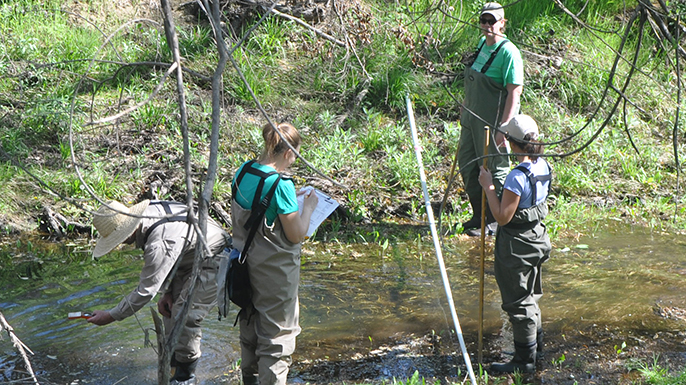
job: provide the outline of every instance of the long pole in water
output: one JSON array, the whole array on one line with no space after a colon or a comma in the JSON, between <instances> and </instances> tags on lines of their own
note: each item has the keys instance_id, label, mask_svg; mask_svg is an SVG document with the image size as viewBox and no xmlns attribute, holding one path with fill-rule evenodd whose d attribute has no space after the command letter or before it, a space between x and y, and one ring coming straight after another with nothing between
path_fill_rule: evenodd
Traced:
<instances>
[{"instance_id":1,"label":"long pole in water","mask_svg":"<svg viewBox=\"0 0 686 385\"><path fill-rule=\"evenodd\" d=\"M418 137L414 119L412 104L408 95L406 95L407 110L412 136L415 154L417 158L421 182L427 215L430 226L438 263L455 328L461 348L463 357L468 370L469 375L472 385L477 384L469 355L467 351L456 311L452 293L449 282L434 219L433 212L427 187L426 180Z\"/></svg>"}]
</instances>

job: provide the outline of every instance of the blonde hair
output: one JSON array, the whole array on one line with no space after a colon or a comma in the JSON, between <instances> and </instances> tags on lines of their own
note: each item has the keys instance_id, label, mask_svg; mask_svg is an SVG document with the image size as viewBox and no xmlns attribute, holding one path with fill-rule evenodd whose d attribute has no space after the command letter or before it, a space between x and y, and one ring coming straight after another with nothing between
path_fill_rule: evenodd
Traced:
<instances>
[{"instance_id":1,"label":"blonde hair","mask_svg":"<svg viewBox=\"0 0 686 385\"><path fill-rule=\"evenodd\" d=\"M274 129L269 122L262 127L262 134L265 144L261 157L263 159L271 158L284 152L289 149L288 145ZM300 135L295 127L289 123L278 123L277 128L287 142L296 150L301 144L302 140Z\"/></svg>"}]
</instances>

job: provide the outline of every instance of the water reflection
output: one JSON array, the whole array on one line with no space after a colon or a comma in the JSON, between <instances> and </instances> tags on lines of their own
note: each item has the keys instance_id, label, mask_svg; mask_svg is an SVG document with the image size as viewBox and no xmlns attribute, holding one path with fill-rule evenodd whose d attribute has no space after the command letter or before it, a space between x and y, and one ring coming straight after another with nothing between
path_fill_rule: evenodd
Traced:
<instances>
[{"instance_id":1,"label":"water reflection","mask_svg":"<svg viewBox=\"0 0 686 385\"><path fill-rule=\"evenodd\" d=\"M304 247L300 293L302 333L298 341L295 360L340 359L375 349L384 340L398 333L424 335L432 332L450 339L451 319L429 237L425 243L413 242L392 244L387 248L375 243L309 242ZM146 339L155 340L149 309L144 309L135 317L103 327L97 327L82 320L66 320L67 312L111 308L136 284L141 263L136 255L107 256L97 263L79 256L47 254L43 263L42 278L27 281L36 289L20 290L24 282L4 276L0 308L21 339L34 350L41 365L50 367L50 381L63 384L76 380L91 384L134 383L156 383L156 356L152 348L146 346ZM586 323L655 330L665 327L663 320L652 310L656 303L686 309L686 261L683 257L686 246L686 238L672 235L657 234L621 227L604 229L602 233L577 240L559 240L555 242L551 260L544 265L544 296L541 302L545 327L551 331L561 331ZM467 341L475 341L478 318L479 251L477 240L455 239L446 241L444 254L460 322ZM204 324L203 355L198 372L202 384L218 384L230 379L239 356L238 331L233 326L234 313L220 323L212 312ZM498 290L492 275L492 254L487 252L485 304L485 335L497 334L503 325ZM398 376L407 369L380 366L379 376ZM13 355L11 346L1 345L5 358ZM86 245L66 253L84 253ZM447 368L455 363L444 362Z\"/></svg>"}]
</instances>

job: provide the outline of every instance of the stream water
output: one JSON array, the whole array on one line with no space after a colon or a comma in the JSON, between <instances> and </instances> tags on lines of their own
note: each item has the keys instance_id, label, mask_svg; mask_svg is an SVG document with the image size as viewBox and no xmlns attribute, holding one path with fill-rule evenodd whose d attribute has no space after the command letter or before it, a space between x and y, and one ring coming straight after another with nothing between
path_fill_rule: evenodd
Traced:
<instances>
[{"instance_id":1,"label":"stream water","mask_svg":"<svg viewBox=\"0 0 686 385\"><path fill-rule=\"evenodd\" d=\"M67 312L108 309L136 285L141 262L137 252L127 251L92 262L89 252L92 244L51 244L15 240L2 244L0 257L22 261L13 272L3 272L0 287L0 310L21 340L35 353L36 370L43 383L78 384L156 384L156 353L145 341L155 342L150 312L147 308L126 320L100 328L81 320L67 320ZM347 360L358 352L369 353L393 336L434 334L457 345L457 338L449 332L453 325L429 235L410 242L390 244L360 240L353 242L309 242L304 246L300 292L302 332L294 358L296 362ZM545 329L557 333L591 324L611 325L623 329L659 330L671 327L655 311L656 306L686 309L686 236L653 233L621 225L607 224L598 228L597 233L574 240L556 240L550 261L544 265L544 296L541 302ZM461 238L446 240L443 251L461 327L472 348L478 331L479 279L479 241ZM200 384L230 383L236 378L236 364L239 358L238 331L233 325L233 316L219 322L214 311L203 324L203 355L198 370ZM500 335L506 323L501 313L499 293L492 274L492 253L489 249L486 262L484 313L484 336ZM16 352L6 338L0 341L0 383L20 374ZM378 368L378 378L405 377L412 374L415 366L408 364ZM437 370L449 371L464 363L458 353L454 365ZM294 371L293 382L306 382L307 378Z\"/></svg>"}]
</instances>

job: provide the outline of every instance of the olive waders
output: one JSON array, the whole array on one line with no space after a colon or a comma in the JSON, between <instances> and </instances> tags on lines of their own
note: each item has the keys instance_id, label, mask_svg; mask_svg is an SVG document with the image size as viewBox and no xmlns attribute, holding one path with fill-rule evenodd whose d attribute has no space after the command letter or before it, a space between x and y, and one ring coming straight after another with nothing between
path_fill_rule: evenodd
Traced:
<instances>
[{"instance_id":1,"label":"olive waders","mask_svg":"<svg viewBox=\"0 0 686 385\"><path fill-rule=\"evenodd\" d=\"M495 129L500 125L508 93L506 88L489 77L485 73L498 51L500 45L480 72L469 67L465 69L464 81L465 87L465 98L461 116L461 131L459 144L458 163L464 184L472 209L472 218L463 225L464 230L480 227L480 217L482 202L481 193L482 189L478 179L480 163L473 160L483 155L486 131L483 126L489 126L490 139L488 149L488 154L502 153L498 148L494 139ZM489 158L488 167L493 176L493 180L497 195L501 196L502 188L506 177L509 171L509 160L507 156L497 156ZM487 204L486 225L495 222Z\"/></svg>"},{"instance_id":2,"label":"olive waders","mask_svg":"<svg viewBox=\"0 0 686 385\"><path fill-rule=\"evenodd\" d=\"M285 385L294 350L296 345L296 336L300 333L299 316L298 288L300 277L300 263L301 243L291 243L286 237L278 217L270 227L264 218L258 229L246 259L253 293L252 300L254 309L243 309L239 315L241 354L241 369L244 384ZM234 246L241 251L246 240L248 231L243 228L252 211L243 209L234 199L232 203L233 237Z\"/></svg>"},{"instance_id":3,"label":"olive waders","mask_svg":"<svg viewBox=\"0 0 686 385\"><path fill-rule=\"evenodd\" d=\"M541 276L541 266L549 257L551 245L545 226L542 222L548 211L546 202L524 209L518 208L508 225L498 227L495 243L495 277L502 296L502 309L508 313L512 326L515 350L514 358L508 363L494 363L491 367L492 371L511 373L517 371L529 373L534 372L539 341L542 349L542 338L541 315L538 302L542 295Z\"/></svg>"}]
</instances>

